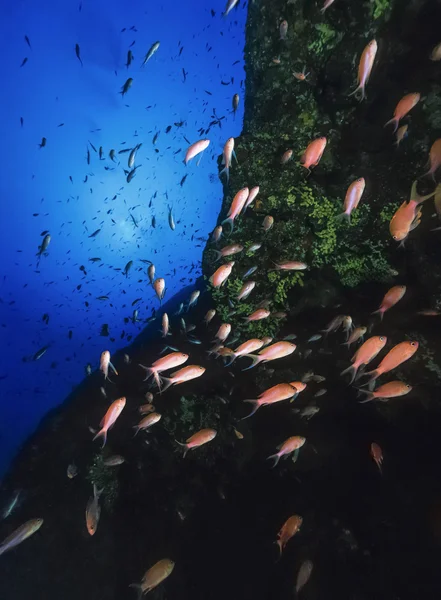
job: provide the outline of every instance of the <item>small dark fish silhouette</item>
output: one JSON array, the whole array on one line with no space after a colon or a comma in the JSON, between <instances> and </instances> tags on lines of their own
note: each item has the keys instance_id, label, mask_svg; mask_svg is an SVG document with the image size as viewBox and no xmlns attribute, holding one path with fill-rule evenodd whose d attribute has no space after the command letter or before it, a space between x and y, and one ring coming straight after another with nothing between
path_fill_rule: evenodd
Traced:
<instances>
[{"instance_id":1,"label":"small dark fish silhouette","mask_svg":"<svg viewBox=\"0 0 441 600\"><path fill-rule=\"evenodd\" d=\"M27 63L28 59L29 58L25 57L22 62L20 66L20 68L24 66Z\"/></svg>"},{"instance_id":2,"label":"small dark fish silhouette","mask_svg":"<svg viewBox=\"0 0 441 600\"><path fill-rule=\"evenodd\" d=\"M95 231L89 236L87 237L92 238L93 238L97 236L100 233L101 229L99 229Z\"/></svg>"},{"instance_id":3,"label":"small dark fish silhouette","mask_svg":"<svg viewBox=\"0 0 441 600\"><path fill-rule=\"evenodd\" d=\"M77 57L81 64L82 67L83 65L82 60L80 56L80 48L79 44L76 44L75 47L75 52Z\"/></svg>"},{"instance_id":4,"label":"small dark fish silhouette","mask_svg":"<svg viewBox=\"0 0 441 600\"><path fill-rule=\"evenodd\" d=\"M42 148L46 146L47 139L44 137L43 136L41 143L39 145L40 148Z\"/></svg>"},{"instance_id":5,"label":"small dark fish silhouette","mask_svg":"<svg viewBox=\"0 0 441 600\"><path fill-rule=\"evenodd\" d=\"M31 46L29 38L26 34L24 37L25 41L29 47L30 49L31 47Z\"/></svg>"}]
</instances>

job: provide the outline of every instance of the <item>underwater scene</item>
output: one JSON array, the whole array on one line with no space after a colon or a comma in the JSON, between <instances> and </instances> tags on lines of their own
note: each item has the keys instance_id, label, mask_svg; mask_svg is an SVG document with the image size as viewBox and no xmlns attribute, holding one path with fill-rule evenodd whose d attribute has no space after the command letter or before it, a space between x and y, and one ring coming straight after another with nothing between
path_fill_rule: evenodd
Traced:
<instances>
[{"instance_id":1,"label":"underwater scene","mask_svg":"<svg viewBox=\"0 0 441 600\"><path fill-rule=\"evenodd\" d=\"M441 594L441 2L437 0L197 0L124 3L118 0L20 0L0 5L3 66L1 178L2 215L0 305L1 342L0 365L0 600L139 600L147 595L154 600L439 600Z\"/></svg>"}]
</instances>

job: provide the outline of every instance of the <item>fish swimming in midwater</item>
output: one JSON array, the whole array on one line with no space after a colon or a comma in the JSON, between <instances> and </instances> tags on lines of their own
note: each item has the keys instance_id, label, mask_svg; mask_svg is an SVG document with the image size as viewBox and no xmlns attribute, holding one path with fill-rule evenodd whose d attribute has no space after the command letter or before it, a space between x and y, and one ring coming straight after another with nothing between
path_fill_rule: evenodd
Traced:
<instances>
[{"instance_id":1,"label":"fish swimming in midwater","mask_svg":"<svg viewBox=\"0 0 441 600\"><path fill-rule=\"evenodd\" d=\"M365 97L365 87L368 82L375 59L378 48L376 40L374 39L368 43L363 52L360 59L358 71L357 87L350 95L359 95L359 101L362 101Z\"/></svg>"},{"instance_id":2,"label":"fish swimming in midwater","mask_svg":"<svg viewBox=\"0 0 441 600\"><path fill-rule=\"evenodd\" d=\"M183 457L185 457L189 450L199 447L213 440L217 436L217 431L213 429L207 428L199 431L194 434L183 443L175 440L179 445L185 448Z\"/></svg>"},{"instance_id":3,"label":"fish swimming in midwater","mask_svg":"<svg viewBox=\"0 0 441 600\"><path fill-rule=\"evenodd\" d=\"M0 555L10 550L20 544L31 536L38 531L43 524L43 519L39 518L35 519L32 519L23 524L4 540L0 545Z\"/></svg>"},{"instance_id":4,"label":"fish swimming in midwater","mask_svg":"<svg viewBox=\"0 0 441 600\"><path fill-rule=\"evenodd\" d=\"M98 437L103 437L103 442L102 447L104 447L106 443L108 430L113 427L114 424L120 415L126 404L126 397L122 397L112 403L105 414L100 424L101 428L98 432L93 439L94 442Z\"/></svg>"},{"instance_id":5,"label":"fish swimming in midwater","mask_svg":"<svg viewBox=\"0 0 441 600\"><path fill-rule=\"evenodd\" d=\"M160 46L160 42L156 40L156 42L152 44L152 45L145 56L143 61L141 65L141 67L145 66L145 65L150 59L156 53Z\"/></svg>"}]
</instances>

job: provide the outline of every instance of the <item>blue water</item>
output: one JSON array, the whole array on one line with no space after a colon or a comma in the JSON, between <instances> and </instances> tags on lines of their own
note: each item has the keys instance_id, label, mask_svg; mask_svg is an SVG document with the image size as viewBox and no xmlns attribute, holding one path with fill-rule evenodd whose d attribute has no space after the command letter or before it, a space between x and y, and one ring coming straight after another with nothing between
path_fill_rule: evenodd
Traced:
<instances>
[{"instance_id":1,"label":"blue water","mask_svg":"<svg viewBox=\"0 0 441 600\"><path fill-rule=\"evenodd\" d=\"M0 305L1 342L0 373L2 416L0 423L0 474L4 471L17 449L49 409L61 403L84 376L88 362L96 370L102 350L117 351L138 334L159 304L147 279L145 259L155 262L157 277L166 277L167 301L201 275L200 262L205 238L214 227L223 194L216 161L226 139L241 132L243 102L234 119L230 107L235 92L243 98L243 53L246 10L242 5L223 20L224 0L202 0L122 3L108 0L19 1L2 3L0 31L3 92L0 96L2 122L0 195L2 211ZM186 168L182 162L188 145L183 136L191 142L207 136L212 141L198 168L195 160ZM132 182L126 183L127 155L117 151L142 143L134 164L140 165ZM51 242L37 269L37 252L45 230L50 232ZM160 40L160 48L143 69L140 65L150 46ZM128 76L133 78L133 86L123 98L119 93ZM206 135L199 132L219 117L226 117ZM168 204L174 208L175 232L168 225ZM48 344L48 351L39 361L31 360L37 351ZM125 65L130 47L135 58L128 70ZM122 273L127 262L134 261L128 278ZM109 337L100 336L102 324L109 324ZM138 308L140 323L131 321L134 308ZM90 146L103 147L104 161ZM111 148L117 150L115 165L108 157ZM74 49L77 43L80 47L81 66ZM89 166L86 159L88 148L91 156ZM107 302L95 299L106 294ZM38 147L45 136L46 147ZM98 236L88 237L100 228ZM93 264L89 258L102 258ZM48 324L41 319L49 314Z\"/></svg>"}]
</instances>

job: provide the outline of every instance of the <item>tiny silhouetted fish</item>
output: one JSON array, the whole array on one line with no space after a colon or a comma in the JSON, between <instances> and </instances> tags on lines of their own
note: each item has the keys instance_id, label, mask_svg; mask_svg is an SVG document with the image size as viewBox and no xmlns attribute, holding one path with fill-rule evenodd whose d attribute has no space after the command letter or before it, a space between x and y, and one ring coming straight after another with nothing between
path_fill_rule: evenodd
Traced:
<instances>
[{"instance_id":1,"label":"tiny silhouetted fish","mask_svg":"<svg viewBox=\"0 0 441 600\"><path fill-rule=\"evenodd\" d=\"M90 235L87 237L92 238L93 238L97 236L100 233L101 229L99 229L95 231Z\"/></svg>"},{"instance_id":2,"label":"tiny silhouetted fish","mask_svg":"<svg viewBox=\"0 0 441 600\"><path fill-rule=\"evenodd\" d=\"M79 44L76 44L75 47L75 51L76 55L82 66L83 66L82 60L80 54L80 48Z\"/></svg>"},{"instance_id":3,"label":"tiny silhouetted fish","mask_svg":"<svg viewBox=\"0 0 441 600\"><path fill-rule=\"evenodd\" d=\"M29 58L25 57L22 62L20 66L20 68L24 66L27 63L28 59Z\"/></svg>"},{"instance_id":4,"label":"tiny silhouetted fish","mask_svg":"<svg viewBox=\"0 0 441 600\"><path fill-rule=\"evenodd\" d=\"M31 47L31 46L29 38L26 34L24 37L25 41L29 47L30 49Z\"/></svg>"}]
</instances>

